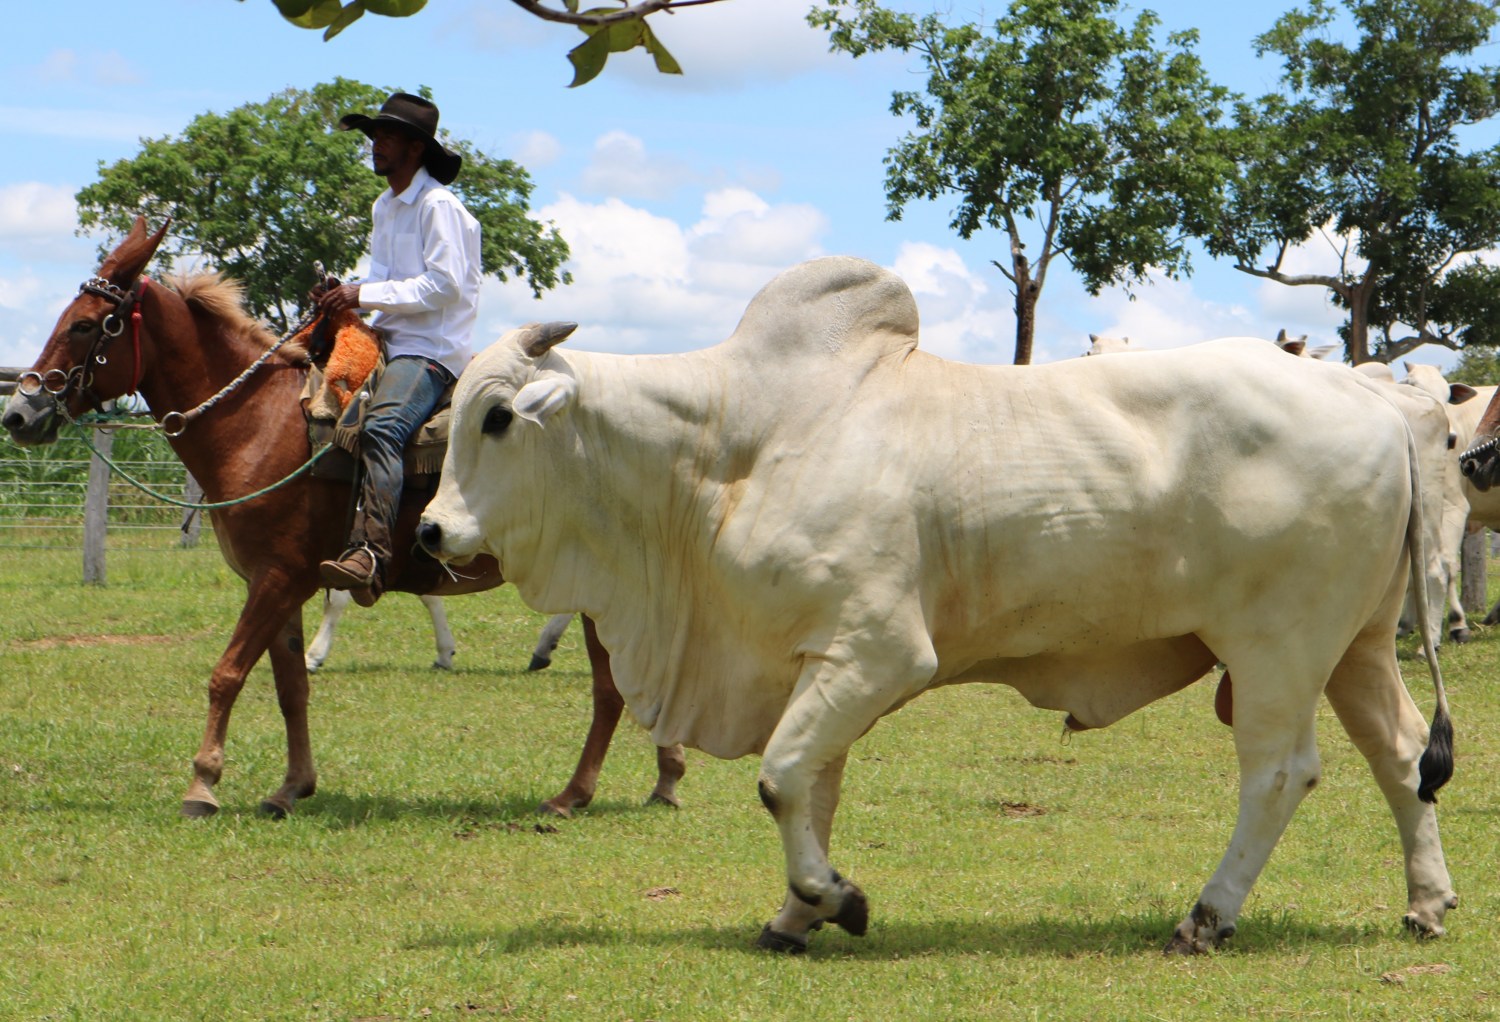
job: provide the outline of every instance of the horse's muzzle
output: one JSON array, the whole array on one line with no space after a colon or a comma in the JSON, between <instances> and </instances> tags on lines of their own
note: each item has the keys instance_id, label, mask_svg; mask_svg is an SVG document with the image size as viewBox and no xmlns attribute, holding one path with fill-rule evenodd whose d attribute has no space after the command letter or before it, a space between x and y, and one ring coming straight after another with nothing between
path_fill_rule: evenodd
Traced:
<instances>
[{"instance_id":1,"label":"horse's muzzle","mask_svg":"<svg viewBox=\"0 0 1500 1022\"><path fill-rule=\"evenodd\" d=\"M1500 470L1500 438L1491 437L1473 445L1460 456L1459 466L1462 473L1474 487L1482 492L1488 491L1496 480L1497 470Z\"/></svg>"},{"instance_id":2,"label":"horse's muzzle","mask_svg":"<svg viewBox=\"0 0 1500 1022\"><path fill-rule=\"evenodd\" d=\"M55 398L43 389L30 394L19 389L9 397L0 421L14 442L24 446L37 446L49 444L56 441L61 420Z\"/></svg>"}]
</instances>

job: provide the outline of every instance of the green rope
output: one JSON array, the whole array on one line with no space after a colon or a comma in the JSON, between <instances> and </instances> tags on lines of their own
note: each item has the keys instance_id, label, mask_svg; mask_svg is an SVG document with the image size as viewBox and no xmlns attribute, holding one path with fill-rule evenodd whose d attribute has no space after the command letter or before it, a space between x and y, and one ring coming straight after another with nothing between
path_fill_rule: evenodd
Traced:
<instances>
[{"instance_id":1,"label":"green rope","mask_svg":"<svg viewBox=\"0 0 1500 1022\"><path fill-rule=\"evenodd\" d=\"M197 503L184 501L154 491L128 473L106 455L97 449L85 434L83 443L113 471L143 493L159 501L182 508L197 511L204 511L230 507L245 503L278 489L310 470L321 457L335 446L331 443L326 443L320 448L303 464L287 476L252 493L236 499L214 502Z\"/></svg>"}]
</instances>

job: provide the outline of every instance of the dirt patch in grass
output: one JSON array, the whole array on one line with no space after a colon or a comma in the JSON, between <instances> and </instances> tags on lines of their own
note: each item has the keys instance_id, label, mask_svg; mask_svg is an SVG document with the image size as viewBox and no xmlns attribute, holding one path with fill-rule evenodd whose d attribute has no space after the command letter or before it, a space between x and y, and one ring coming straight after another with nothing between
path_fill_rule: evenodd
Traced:
<instances>
[{"instance_id":1,"label":"dirt patch in grass","mask_svg":"<svg viewBox=\"0 0 1500 1022\"><path fill-rule=\"evenodd\" d=\"M105 635L50 636L29 640L12 640L7 647L18 650L45 650L62 648L115 647L169 645L183 641L184 636L148 635Z\"/></svg>"}]
</instances>

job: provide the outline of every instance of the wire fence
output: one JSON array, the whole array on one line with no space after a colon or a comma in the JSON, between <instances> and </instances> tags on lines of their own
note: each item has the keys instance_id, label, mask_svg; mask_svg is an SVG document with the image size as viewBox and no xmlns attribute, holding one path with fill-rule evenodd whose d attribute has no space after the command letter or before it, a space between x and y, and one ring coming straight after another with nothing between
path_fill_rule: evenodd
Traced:
<instances>
[{"instance_id":1,"label":"wire fence","mask_svg":"<svg viewBox=\"0 0 1500 1022\"><path fill-rule=\"evenodd\" d=\"M196 485L163 436L154 431L128 430L116 433L65 428L55 444L28 448L0 439L0 549L94 549L100 557L109 545L165 550L196 543L207 518L150 498L114 472L93 454L97 449L150 489L185 500L201 499Z\"/></svg>"}]
</instances>

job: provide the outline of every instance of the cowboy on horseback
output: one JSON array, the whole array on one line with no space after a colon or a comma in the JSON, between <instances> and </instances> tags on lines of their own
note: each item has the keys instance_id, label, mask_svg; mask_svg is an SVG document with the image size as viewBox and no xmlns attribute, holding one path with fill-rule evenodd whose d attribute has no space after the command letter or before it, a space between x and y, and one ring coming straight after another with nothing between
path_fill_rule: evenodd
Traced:
<instances>
[{"instance_id":1,"label":"cowboy on horseback","mask_svg":"<svg viewBox=\"0 0 1500 1022\"><path fill-rule=\"evenodd\" d=\"M384 334L387 365L364 414L360 445L361 479L359 497L346 551L337 559L320 562L320 576L329 589L349 590L358 604L370 607L384 590L386 568L392 557L391 538L403 485L403 451L409 438L431 414L472 355L470 340L475 322L481 271L480 224L446 186L456 178L463 158L437 141L438 107L422 97L395 92L374 117L356 113L341 117L339 129L363 131L372 141L372 166L390 187L374 202L370 273L360 281L329 287L317 301L329 321L350 309L375 309L372 325Z\"/></svg>"}]
</instances>

